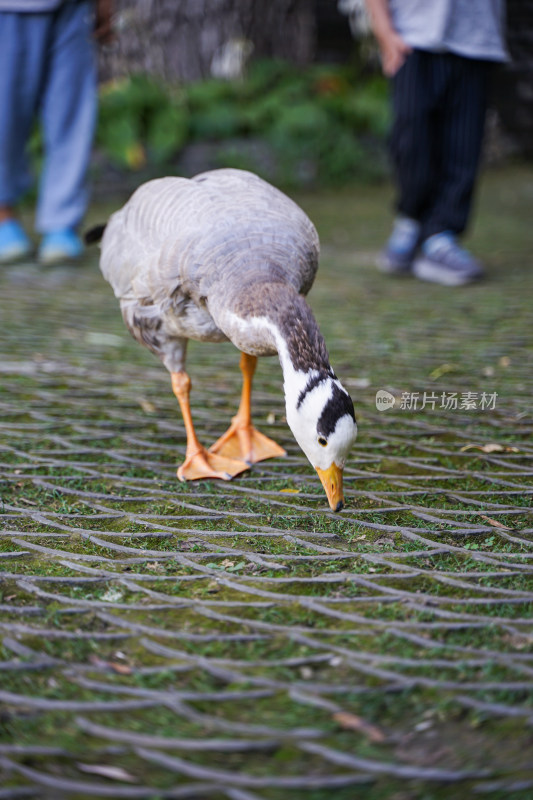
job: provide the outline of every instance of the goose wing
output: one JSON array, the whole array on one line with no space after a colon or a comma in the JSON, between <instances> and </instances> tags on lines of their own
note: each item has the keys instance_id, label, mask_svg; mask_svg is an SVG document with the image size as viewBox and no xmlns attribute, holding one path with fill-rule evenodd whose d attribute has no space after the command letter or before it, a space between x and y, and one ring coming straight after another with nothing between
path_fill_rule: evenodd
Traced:
<instances>
[{"instance_id":1,"label":"goose wing","mask_svg":"<svg viewBox=\"0 0 533 800\"><path fill-rule=\"evenodd\" d=\"M218 302L225 302L221 286L230 294L245 281L268 280L290 283L299 293L308 293L316 273L319 249L318 235L307 215L287 196L252 173L233 169L222 169L203 173L191 179L169 177L148 182L139 188L124 207L111 217L103 238L101 269L118 297L148 301L166 309L181 294L201 305L216 284Z\"/></svg>"}]
</instances>

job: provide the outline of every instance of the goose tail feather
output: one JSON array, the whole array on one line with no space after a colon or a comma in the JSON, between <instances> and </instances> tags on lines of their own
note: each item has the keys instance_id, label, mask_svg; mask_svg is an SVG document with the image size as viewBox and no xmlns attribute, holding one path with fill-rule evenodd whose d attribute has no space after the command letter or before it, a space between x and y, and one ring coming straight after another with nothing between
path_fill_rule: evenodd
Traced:
<instances>
[{"instance_id":1,"label":"goose tail feather","mask_svg":"<svg viewBox=\"0 0 533 800\"><path fill-rule=\"evenodd\" d=\"M99 224L93 227L86 231L83 238L86 245L91 245L100 242L103 236L107 223L103 224Z\"/></svg>"}]
</instances>

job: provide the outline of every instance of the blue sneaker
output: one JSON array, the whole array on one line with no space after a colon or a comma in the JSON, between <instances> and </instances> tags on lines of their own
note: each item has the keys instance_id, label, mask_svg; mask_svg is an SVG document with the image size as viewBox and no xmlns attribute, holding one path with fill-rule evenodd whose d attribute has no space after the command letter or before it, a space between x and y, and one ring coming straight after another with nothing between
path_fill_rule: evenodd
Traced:
<instances>
[{"instance_id":1,"label":"blue sneaker","mask_svg":"<svg viewBox=\"0 0 533 800\"><path fill-rule=\"evenodd\" d=\"M394 223L393 230L385 248L379 255L377 261L378 269L384 273L396 275L406 275L410 273L419 242L421 226L419 222L413 219L405 217L397 217Z\"/></svg>"},{"instance_id":2,"label":"blue sneaker","mask_svg":"<svg viewBox=\"0 0 533 800\"><path fill-rule=\"evenodd\" d=\"M66 262L78 259L83 254L83 246L80 238L73 229L66 229L45 234L43 238L39 249L38 256L40 262L45 265L49 265Z\"/></svg>"},{"instance_id":3,"label":"blue sneaker","mask_svg":"<svg viewBox=\"0 0 533 800\"><path fill-rule=\"evenodd\" d=\"M30 255L32 251L32 246L30 241L19 222L13 218L0 223L0 264L7 264L16 262Z\"/></svg>"},{"instance_id":4,"label":"blue sneaker","mask_svg":"<svg viewBox=\"0 0 533 800\"><path fill-rule=\"evenodd\" d=\"M417 278L447 286L459 286L476 281L484 276L484 270L480 263L466 250L460 247L454 234L448 231L433 235L424 241L421 256L415 260L413 267L413 273Z\"/></svg>"}]
</instances>

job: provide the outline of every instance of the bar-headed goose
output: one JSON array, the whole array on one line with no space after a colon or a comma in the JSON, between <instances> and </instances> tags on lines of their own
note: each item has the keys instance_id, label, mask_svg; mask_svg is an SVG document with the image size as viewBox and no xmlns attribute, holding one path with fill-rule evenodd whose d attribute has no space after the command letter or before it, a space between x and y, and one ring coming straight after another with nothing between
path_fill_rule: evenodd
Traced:
<instances>
[{"instance_id":1,"label":"bar-headed goose","mask_svg":"<svg viewBox=\"0 0 533 800\"><path fill-rule=\"evenodd\" d=\"M182 481L210 477L229 479L259 460L284 454L284 449L252 427L250 406L252 379L258 357L278 353L283 373L287 421L299 445L319 474L331 508L338 512L344 505L342 479L344 464L357 432L352 400L332 371L323 337L304 297L312 285L318 265L319 242L316 230L306 214L284 194L250 172L233 169L208 171L191 179L170 177L146 182L92 239L102 234L101 270L119 299L124 321L135 339L157 355L171 374L172 388L180 404L187 435L186 457L177 474ZM190 381L185 369L187 339L216 342L229 340L240 350L243 385L240 407L228 431L208 451L201 445L195 433L189 405Z\"/></svg>"}]
</instances>

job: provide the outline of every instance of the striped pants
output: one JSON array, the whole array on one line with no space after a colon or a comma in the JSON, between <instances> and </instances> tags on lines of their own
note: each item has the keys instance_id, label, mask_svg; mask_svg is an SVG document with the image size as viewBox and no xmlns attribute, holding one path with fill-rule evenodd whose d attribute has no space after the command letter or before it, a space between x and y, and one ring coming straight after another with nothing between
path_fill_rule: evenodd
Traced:
<instances>
[{"instance_id":1,"label":"striped pants","mask_svg":"<svg viewBox=\"0 0 533 800\"><path fill-rule=\"evenodd\" d=\"M390 147L398 188L397 210L401 214L419 221L422 226L422 239L444 230L461 234L467 225L482 146L490 62L466 58L449 53L436 53L414 50L393 78L392 91L394 121L390 139Z\"/></svg>"}]
</instances>

